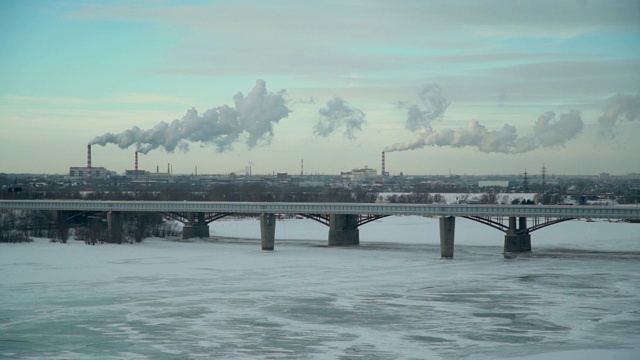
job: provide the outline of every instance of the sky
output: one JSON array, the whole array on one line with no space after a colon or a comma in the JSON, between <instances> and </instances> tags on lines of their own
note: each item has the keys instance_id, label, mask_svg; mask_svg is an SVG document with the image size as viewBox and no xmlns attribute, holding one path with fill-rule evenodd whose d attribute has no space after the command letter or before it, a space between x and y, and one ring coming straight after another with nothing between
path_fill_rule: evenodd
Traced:
<instances>
[{"instance_id":1,"label":"sky","mask_svg":"<svg viewBox=\"0 0 640 360\"><path fill-rule=\"evenodd\" d=\"M471 174L475 175L539 173L544 164L548 174L626 174L640 171L640 0L628 0L363 1L46 1L0 1L0 172L65 174L71 166L85 166L87 144L92 144L92 164L120 173L134 167L134 152L139 150L139 169L166 171L169 162L176 173L223 174L251 169L253 174L335 174L366 166L381 171L381 152L386 152L386 170L393 175Z\"/></svg>"}]
</instances>

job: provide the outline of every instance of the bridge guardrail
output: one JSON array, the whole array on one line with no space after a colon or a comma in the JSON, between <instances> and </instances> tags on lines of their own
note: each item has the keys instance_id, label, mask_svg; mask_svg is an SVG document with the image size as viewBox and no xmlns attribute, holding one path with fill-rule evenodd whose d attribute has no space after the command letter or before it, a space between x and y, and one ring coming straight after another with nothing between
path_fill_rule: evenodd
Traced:
<instances>
[{"instance_id":1,"label":"bridge guardrail","mask_svg":"<svg viewBox=\"0 0 640 360\"><path fill-rule=\"evenodd\" d=\"M534 217L583 218L640 219L640 206L595 206L535 205L469 205L457 204L453 205L356 203L315 203L205 202L175 201L93 201L71 200L0 200L0 209L49 210L95 211L166 212L200 212L211 213L215 212L248 213L271 213L294 214L298 213L319 214L362 214L395 215L452 216L480 216L493 217L497 216Z\"/></svg>"}]
</instances>

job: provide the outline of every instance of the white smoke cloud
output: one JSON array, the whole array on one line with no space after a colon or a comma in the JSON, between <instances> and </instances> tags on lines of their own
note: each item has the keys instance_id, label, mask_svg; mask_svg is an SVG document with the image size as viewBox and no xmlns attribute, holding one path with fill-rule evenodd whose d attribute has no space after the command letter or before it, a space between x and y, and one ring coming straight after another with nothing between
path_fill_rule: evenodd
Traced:
<instances>
[{"instance_id":1,"label":"white smoke cloud","mask_svg":"<svg viewBox=\"0 0 640 360\"><path fill-rule=\"evenodd\" d=\"M429 146L442 146L461 147L474 146L483 152L502 152L507 153L511 152L515 145L517 139L516 130L513 126L505 124L501 130L489 130L475 119L468 123L466 127L455 130L450 129L434 130L430 127L424 128L417 133L414 139L406 143L395 144L384 149L385 152L412 150L419 149Z\"/></svg>"},{"instance_id":2,"label":"white smoke cloud","mask_svg":"<svg viewBox=\"0 0 640 360\"><path fill-rule=\"evenodd\" d=\"M439 86L433 84L424 88L420 95L429 110L420 110L415 105L409 108L407 123L407 128L417 130L414 138L408 142L394 144L384 149L385 152L402 151L419 149L429 146L476 147L479 151L487 153L500 153L511 154L527 152L543 147L554 147L561 146L581 132L583 128L583 124L581 112L577 110L572 110L557 117L555 113L551 111L542 114L535 123L531 134L524 136L518 136L517 129L513 126L505 123L500 130L490 130L476 120L470 121L466 127L455 130L451 129L434 130L430 124L434 120L442 117L449 103L443 96Z\"/></svg>"},{"instance_id":3,"label":"white smoke cloud","mask_svg":"<svg viewBox=\"0 0 640 360\"><path fill-rule=\"evenodd\" d=\"M616 127L616 123L621 120L630 122L640 120L640 95L624 94L617 94L609 99L609 103L605 107L603 115L598 119L601 135L611 138L615 136Z\"/></svg>"},{"instance_id":4,"label":"white smoke cloud","mask_svg":"<svg viewBox=\"0 0 640 360\"><path fill-rule=\"evenodd\" d=\"M190 142L200 142L204 144L214 144L220 152L230 149L231 145L237 141L244 140L250 150L256 146L270 143L273 133L273 125L287 117L290 112L284 97L284 89L274 93L267 92L265 80L257 80L253 89L245 97L240 91L233 97L234 107L224 105L209 109L200 115L194 108L187 111L183 118L169 123L163 121L150 129L143 130L136 126L117 134L109 133L94 138L90 143L104 146L108 144L114 144L124 149L135 145L138 151L145 154L160 147L171 153L177 149L184 151L188 150Z\"/></svg>"},{"instance_id":5,"label":"white smoke cloud","mask_svg":"<svg viewBox=\"0 0 640 360\"><path fill-rule=\"evenodd\" d=\"M327 102L326 106L319 109L319 119L314 127L313 132L316 136L327 137L334 133L338 128L345 127L344 134L348 139L355 139L355 131L362 131L362 125L366 124L365 117L365 113L358 109L352 107L345 101L339 97L335 97Z\"/></svg>"},{"instance_id":6,"label":"white smoke cloud","mask_svg":"<svg viewBox=\"0 0 640 360\"><path fill-rule=\"evenodd\" d=\"M415 131L422 129L430 125L433 121L441 119L450 103L443 95L440 86L436 84L428 84L418 91L418 96L422 102L423 108L415 104L409 106L407 113L407 120L405 125L408 130ZM400 103L400 106L407 106L403 103Z\"/></svg>"},{"instance_id":7,"label":"white smoke cloud","mask_svg":"<svg viewBox=\"0 0 640 360\"><path fill-rule=\"evenodd\" d=\"M583 127L582 115L580 111L574 109L567 113L561 114L557 120L555 117L555 113L551 111L546 113L539 117L534 126L533 133L533 137L541 147L550 147L562 145L568 140L573 138L582 131Z\"/></svg>"}]
</instances>

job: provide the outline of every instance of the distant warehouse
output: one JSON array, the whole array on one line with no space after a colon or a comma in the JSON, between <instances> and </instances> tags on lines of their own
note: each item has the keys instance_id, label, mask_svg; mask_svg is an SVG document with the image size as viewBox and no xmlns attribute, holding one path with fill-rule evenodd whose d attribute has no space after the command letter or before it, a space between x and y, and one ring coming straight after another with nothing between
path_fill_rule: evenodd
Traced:
<instances>
[{"instance_id":1,"label":"distant warehouse","mask_svg":"<svg viewBox=\"0 0 640 360\"><path fill-rule=\"evenodd\" d=\"M95 179L104 180L108 178L110 174L106 168L102 167L70 167L69 172L68 179Z\"/></svg>"},{"instance_id":2,"label":"distant warehouse","mask_svg":"<svg viewBox=\"0 0 640 360\"><path fill-rule=\"evenodd\" d=\"M518 185L514 182L511 182L507 180L504 181L500 180L488 180L484 181L479 181L477 186L481 188L486 187L507 188L511 186L513 186Z\"/></svg>"}]
</instances>

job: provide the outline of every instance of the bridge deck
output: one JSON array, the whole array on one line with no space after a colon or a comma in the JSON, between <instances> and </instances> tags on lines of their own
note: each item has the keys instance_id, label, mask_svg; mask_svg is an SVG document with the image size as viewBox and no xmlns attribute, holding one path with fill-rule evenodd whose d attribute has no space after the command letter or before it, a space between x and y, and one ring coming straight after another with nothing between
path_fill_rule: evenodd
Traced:
<instances>
[{"instance_id":1,"label":"bridge deck","mask_svg":"<svg viewBox=\"0 0 640 360\"><path fill-rule=\"evenodd\" d=\"M179 201L85 201L63 200L0 200L0 209L49 210L90 211L158 212L199 212L212 213L217 212L255 214L268 213L295 214L356 214L437 216L524 217L640 219L640 206L573 206L551 205L461 205L357 203L289 203L267 202L201 202Z\"/></svg>"}]
</instances>

